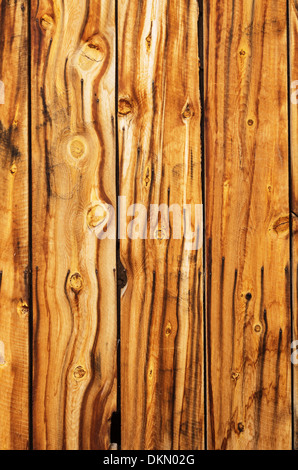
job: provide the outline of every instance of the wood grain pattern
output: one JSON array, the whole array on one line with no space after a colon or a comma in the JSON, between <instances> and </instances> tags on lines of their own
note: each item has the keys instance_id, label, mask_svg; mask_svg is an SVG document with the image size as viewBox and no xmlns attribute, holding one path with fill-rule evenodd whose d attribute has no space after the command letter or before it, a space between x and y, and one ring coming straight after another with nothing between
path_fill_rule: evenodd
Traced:
<instances>
[{"instance_id":1,"label":"wood grain pattern","mask_svg":"<svg viewBox=\"0 0 298 470\"><path fill-rule=\"evenodd\" d=\"M28 420L29 416L28 401L28 321L29 317L28 280L28 128L28 8L28 1L11 2L0 0L0 78L1 82L0 113L0 200L0 216L1 220L0 231L0 394L0 450L9 449L24 450L28 448Z\"/></svg>"},{"instance_id":2,"label":"wood grain pattern","mask_svg":"<svg viewBox=\"0 0 298 470\"><path fill-rule=\"evenodd\" d=\"M36 0L0 0L0 217L0 449L28 449L31 444L35 450L117 449L120 426L116 416L118 376L120 372L122 450L273 449L298 449L298 365L291 370L291 340L298 340L298 111L298 0ZM191 231L198 227L199 249L178 234L188 218L182 210L187 203L191 209ZM205 264L202 250L203 226L194 209L204 201L206 206ZM199 46L204 47L204 116L201 111ZM204 42L198 7L204 3ZM120 368L117 372L117 338L120 331ZM152 218L153 205L160 208L159 219ZM123 209L116 223L116 207ZM121 241L116 241L117 224ZM204 147L202 139L202 119L204 126Z\"/></svg>"},{"instance_id":3,"label":"wood grain pattern","mask_svg":"<svg viewBox=\"0 0 298 470\"><path fill-rule=\"evenodd\" d=\"M112 215L108 205L116 206L115 164L115 19L114 2L110 0L72 0L42 1L33 0L32 5L32 120L33 164L33 287L34 317L33 444L35 449L109 449L111 418L116 406L117 291L116 266L116 240L98 239Z\"/></svg>"},{"instance_id":4,"label":"wood grain pattern","mask_svg":"<svg viewBox=\"0 0 298 470\"><path fill-rule=\"evenodd\" d=\"M290 294L288 172L287 83L287 15L286 1L265 0L260 2L233 0L205 0L205 61L206 106L205 110L206 150L207 261L208 269L207 306L208 394L208 449L289 449L291 445L291 374L290 351L291 337Z\"/></svg>"},{"instance_id":5,"label":"wood grain pattern","mask_svg":"<svg viewBox=\"0 0 298 470\"><path fill-rule=\"evenodd\" d=\"M289 72L290 76L290 134L291 156L291 188L292 232L292 277L293 295L292 299L293 303L293 340L297 342L298 336L298 237L298 159L298 101L297 97L298 83L298 64L296 54L298 43L298 2L295 0L289 0L289 25L290 29L289 33L290 61L290 68ZM298 449L298 381L297 364L294 364L293 374L294 424L294 448ZM293 349L294 359L297 361L295 353Z\"/></svg>"},{"instance_id":6,"label":"wood grain pattern","mask_svg":"<svg viewBox=\"0 0 298 470\"><path fill-rule=\"evenodd\" d=\"M148 215L139 207L128 213L137 219L126 218L137 239L126 237L121 240L121 260L126 271L127 283L123 289L121 301L121 377L122 449L199 449L203 447L204 423L202 276L202 250L188 250L184 239L174 239L174 222L172 218L168 235L167 216L162 214L158 223L148 219ZM201 115L199 85L198 41L198 3L194 0L152 1L120 0L118 4L119 52L119 118L120 196L126 197L127 209L133 204L141 204L149 211L150 205L195 204L202 204L200 122ZM149 235L146 241L137 237L142 233Z\"/></svg>"}]
</instances>

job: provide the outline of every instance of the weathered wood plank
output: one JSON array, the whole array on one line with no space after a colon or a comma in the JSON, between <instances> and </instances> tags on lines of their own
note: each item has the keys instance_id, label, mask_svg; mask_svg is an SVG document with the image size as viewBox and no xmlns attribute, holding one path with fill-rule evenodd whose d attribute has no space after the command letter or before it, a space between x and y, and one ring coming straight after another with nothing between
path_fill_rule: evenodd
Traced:
<instances>
[{"instance_id":1,"label":"weathered wood plank","mask_svg":"<svg viewBox=\"0 0 298 470\"><path fill-rule=\"evenodd\" d=\"M293 311L293 338L296 342L298 338L298 234L298 142L298 63L297 59L298 37L298 2L295 0L289 0L289 13L290 17L289 25L290 29L289 33L290 43L290 90L289 90L291 102L290 107L290 118L291 172L291 199L292 221L292 261ZM294 343L293 358L294 365L293 374L293 397L294 401L293 405L294 413L294 447L298 450L298 383L297 360L297 356L294 350L297 348Z\"/></svg>"},{"instance_id":2,"label":"weathered wood plank","mask_svg":"<svg viewBox=\"0 0 298 470\"><path fill-rule=\"evenodd\" d=\"M159 223L147 220L151 204L179 205L180 211L184 204L192 204L192 223L194 228L194 204L202 204L201 167L199 68L198 59L198 5L196 0L150 1L120 0L118 4L119 46L119 119L120 195L126 198L127 209L133 204L142 204L144 208L136 207L139 216L131 226L137 239L132 239L124 233L121 242L121 261L126 270L127 284L121 294L121 375L122 449L199 449L203 447L204 423L202 279L202 250L188 250L186 239L175 239L175 226L172 218L168 237L166 211L161 217ZM142 233L149 235L146 241L137 237ZM181 227L181 211L177 226Z\"/></svg>"},{"instance_id":3,"label":"weathered wood plank","mask_svg":"<svg viewBox=\"0 0 298 470\"><path fill-rule=\"evenodd\" d=\"M28 386L29 371L28 358L28 332L29 310L28 287L28 208L29 204L28 191L28 45L28 1L9 2L0 0L0 157L1 161L0 170L0 216L1 220L0 233L0 386L0 449L24 450L28 448L28 419L29 415L28 402L29 393Z\"/></svg>"},{"instance_id":4,"label":"weathered wood plank","mask_svg":"<svg viewBox=\"0 0 298 470\"><path fill-rule=\"evenodd\" d=\"M34 325L33 436L35 449L108 449L110 445L110 433L111 417L116 407L117 300L116 263L116 239L98 239L110 215L108 204L116 205L115 165L115 6L112 0L74 0L42 1L33 0L32 5L32 107L33 163L33 281Z\"/></svg>"},{"instance_id":5,"label":"weathered wood plank","mask_svg":"<svg viewBox=\"0 0 298 470\"><path fill-rule=\"evenodd\" d=\"M207 259L208 273L207 302L208 398L208 449L289 449L291 445L291 372L290 353L291 331L290 306L288 167L287 96L287 15L286 1L265 0L260 2L233 0L205 0L205 74L206 92L205 99L206 157Z\"/></svg>"}]
</instances>

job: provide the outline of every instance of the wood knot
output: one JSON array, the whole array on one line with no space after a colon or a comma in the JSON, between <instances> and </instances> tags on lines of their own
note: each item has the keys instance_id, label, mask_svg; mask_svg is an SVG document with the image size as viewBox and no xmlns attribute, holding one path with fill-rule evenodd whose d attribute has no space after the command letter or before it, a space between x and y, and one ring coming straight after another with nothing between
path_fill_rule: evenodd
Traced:
<instances>
[{"instance_id":1,"label":"wood knot","mask_svg":"<svg viewBox=\"0 0 298 470\"><path fill-rule=\"evenodd\" d=\"M73 374L75 379L78 380L83 380L87 373L83 366L77 366L75 369Z\"/></svg>"},{"instance_id":2,"label":"wood knot","mask_svg":"<svg viewBox=\"0 0 298 470\"><path fill-rule=\"evenodd\" d=\"M102 48L101 48L99 44L90 43L89 42L87 47L90 49L89 52L90 60L96 60L94 61L102 60L104 56L104 52Z\"/></svg>"},{"instance_id":3,"label":"wood knot","mask_svg":"<svg viewBox=\"0 0 298 470\"><path fill-rule=\"evenodd\" d=\"M167 237L166 231L163 229L157 229L154 234L154 238L157 240L161 240L159 241L166 239Z\"/></svg>"},{"instance_id":4,"label":"wood knot","mask_svg":"<svg viewBox=\"0 0 298 470\"><path fill-rule=\"evenodd\" d=\"M254 328L254 330L256 333L260 333L262 330L262 326L260 324L256 324Z\"/></svg>"},{"instance_id":5,"label":"wood knot","mask_svg":"<svg viewBox=\"0 0 298 470\"><path fill-rule=\"evenodd\" d=\"M82 276L78 273L76 273L72 275L70 279L70 286L72 290L75 294L77 294L82 290L83 286L83 281Z\"/></svg>"},{"instance_id":6,"label":"wood knot","mask_svg":"<svg viewBox=\"0 0 298 470\"><path fill-rule=\"evenodd\" d=\"M167 338L168 337L171 335L172 331L172 326L170 322L169 321L166 327L166 328L165 332Z\"/></svg>"},{"instance_id":7,"label":"wood knot","mask_svg":"<svg viewBox=\"0 0 298 470\"><path fill-rule=\"evenodd\" d=\"M121 98L118 103L118 111L119 115L124 116L125 116L131 113L133 108L132 104L128 99L122 98Z\"/></svg>"},{"instance_id":8,"label":"wood knot","mask_svg":"<svg viewBox=\"0 0 298 470\"><path fill-rule=\"evenodd\" d=\"M241 57L242 56L245 56L246 55L246 51L243 49L241 49L239 53Z\"/></svg>"},{"instance_id":9,"label":"wood knot","mask_svg":"<svg viewBox=\"0 0 298 470\"><path fill-rule=\"evenodd\" d=\"M87 222L89 229L93 229L99 226L106 219L108 214L106 209L104 205L99 203L93 206L88 210L87 217Z\"/></svg>"},{"instance_id":10,"label":"wood knot","mask_svg":"<svg viewBox=\"0 0 298 470\"><path fill-rule=\"evenodd\" d=\"M245 427L241 421L239 424L238 422L238 431L241 433L243 433L245 429Z\"/></svg>"},{"instance_id":11,"label":"wood knot","mask_svg":"<svg viewBox=\"0 0 298 470\"><path fill-rule=\"evenodd\" d=\"M249 127L253 126L254 122L252 119L249 119L247 122L248 126L251 126Z\"/></svg>"},{"instance_id":12,"label":"wood knot","mask_svg":"<svg viewBox=\"0 0 298 470\"><path fill-rule=\"evenodd\" d=\"M146 46L147 52L150 52L152 39L151 31L148 36L146 38Z\"/></svg>"},{"instance_id":13,"label":"wood knot","mask_svg":"<svg viewBox=\"0 0 298 470\"><path fill-rule=\"evenodd\" d=\"M278 234L282 234L289 231L289 216L283 216L285 217L280 217L273 225L272 227L274 231Z\"/></svg>"},{"instance_id":14,"label":"wood knot","mask_svg":"<svg viewBox=\"0 0 298 470\"><path fill-rule=\"evenodd\" d=\"M82 47L78 62L80 67L84 71L88 71L93 68L98 66L104 59L106 55L106 46L104 41L98 34L91 39Z\"/></svg>"},{"instance_id":15,"label":"wood knot","mask_svg":"<svg viewBox=\"0 0 298 470\"><path fill-rule=\"evenodd\" d=\"M184 120L187 120L191 118L194 114L189 104L187 103L182 112L182 116Z\"/></svg>"},{"instance_id":16,"label":"wood knot","mask_svg":"<svg viewBox=\"0 0 298 470\"><path fill-rule=\"evenodd\" d=\"M10 173L13 175L15 175L17 171L17 167L16 164L13 164L10 169Z\"/></svg>"},{"instance_id":17,"label":"wood knot","mask_svg":"<svg viewBox=\"0 0 298 470\"><path fill-rule=\"evenodd\" d=\"M40 24L43 30L47 31L48 30L52 30L54 25L54 21L52 17L46 14L42 16L40 20Z\"/></svg>"},{"instance_id":18,"label":"wood knot","mask_svg":"<svg viewBox=\"0 0 298 470\"><path fill-rule=\"evenodd\" d=\"M151 171L150 166L147 166L145 170L145 174L143 182L144 182L144 186L147 188L150 185L151 181Z\"/></svg>"},{"instance_id":19,"label":"wood knot","mask_svg":"<svg viewBox=\"0 0 298 470\"><path fill-rule=\"evenodd\" d=\"M233 373L232 371L231 378L232 380L236 382L237 382L240 377L240 373L235 371Z\"/></svg>"},{"instance_id":20,"label":"wood knot","mask_svg":"<svg viewBox=\"0 0 298 470\"><path fill-rule=\"evenodd\" d=\"M74 138L70 143L69 148L71 156L76 159L79 159L83 157L86 151L84 142L78 138Z\"/></svg>"},{"instance_id":21,"label":"wood knot","mask_svg":"<svg viewBox=\"0 0 298 470\"><path fill-rule=\"evenodd\" d=\"M18 315L21 317L27 316L29 313L29 307L27 303L21 299L18 303L17 308Z\"/></svg>"}]
</instances>

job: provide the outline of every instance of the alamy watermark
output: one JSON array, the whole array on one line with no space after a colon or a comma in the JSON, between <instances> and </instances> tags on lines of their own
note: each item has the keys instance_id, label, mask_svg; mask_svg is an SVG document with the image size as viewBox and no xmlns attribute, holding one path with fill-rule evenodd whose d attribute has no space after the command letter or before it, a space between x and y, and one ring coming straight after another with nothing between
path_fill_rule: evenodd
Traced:
<instances>
[{"instance_id":1,"label":"alamy watermark","mask_svg":"<svg viewBox=\"0 0 298 470\"><path fill-rule=\"evenodd\" d=\"M89 209L87 217L87 222L89 227L96 235L98 239L117 239L144 240L148 239L161 241L166 240L183 240L185 250L197 250L201 248L203 243L203 204L173 204L169 206L166 204L152 204L148 207L141 203L136 203L128 206L126 196L118 196L118 216L116 219L116 211L112 205L99 202L95 202Z\"/></svg>"}]
</instances>

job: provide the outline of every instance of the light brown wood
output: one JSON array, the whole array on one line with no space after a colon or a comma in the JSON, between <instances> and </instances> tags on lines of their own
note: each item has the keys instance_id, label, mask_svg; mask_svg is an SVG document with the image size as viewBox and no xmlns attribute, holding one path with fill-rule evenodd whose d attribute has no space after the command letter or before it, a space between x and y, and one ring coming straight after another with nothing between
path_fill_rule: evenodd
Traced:
<instances>
[{"instance_id":1,"label":"light brown wood","mask_svg":"<svg viewBox=\"0 0 298 470\"><path fill-rule=\"evenodd\" d=\"M290 131L291 159L291 188L292 232L292 288L293 314L293 340L297 342L298 336L298 101L297 97L298 83L298 65L297 58L298 36L298 2L295 0L289 0L289 14L290 18L289 25L290 29L289 33L290 61L290 68L289 72L290 76ZM298 417L298 389L297 356L295 352L297 348L295 343L292 350L293 358L293 397L294 401L293 405L294 419L294 448L298 449L298 427L297 423Z\"/></svg>"},{"instance_id":2,"label":"light brown wood","mask_svg":"<svg viewBox=\"0 0 298 470\"><path fill-rule=\"evenodd\" d=\"M29 275L28 266L28 210L29 205L28 190L28 44L28 1L9 2L0 0L0 28L1 32L0 53L0 167L0 221L0 377L0 450L27 450L29 437L28 426L29 413L28 402L29 394L28 383L29 379L28 354L29 349L28 334L29 309L28 286Z\"/></svg>"},{"instance_id":3,"label":"light brown wood","mask_svg":"<svg viewBox=\"0 0 298 470\"><path fill-rule=\"evenodd\" d=\"M32 5L32 84L33 198L33 288L34 316L33 445L35 449L109 449L111 418L116 408L117 289L116 268L116 240L98 239L110 215L108 205L116 205L115 163L115 19L114 2L110 0L74 0L42 1L33 0Z\"/></svg>"},{"instance_id":4,"label":"light brown wood","mask_svg":"<svg viewBox=\"0 0 298 470\"><path fill-rule=\"evenodd\" d=\"M205 0L205 115L207 254L207 280L208 422L208 449L291 449L291 351L289 215L287 91L287 0L254 2Z\"/></svg>"},{"instance_id":5,"label":"light brown wood","mask_svg":"<svg viewBox=\"0 0 298 470\"><path fill-rule=\"evenodd\" d=\"M134 231L147 233L149 239L130 239L128 235L121 242L121 261L126 270L127 282L122 291L121 306L121 383L122 449L201 449L204 441L203 368L202 249L187 251L185 239L175 240L173 222L171 218L169 240L167 236L167 220L163 215L158 223L146 226L150 205L192 204L194 216L194 204L202 204L201 167L199 68L198 45L198 3L194 0L153 1L119 0L118 6L119 50L119 116L120 196L126 197L127 209L133 204L143 204L148 213L139 212L139 219L133 224ZM131 223L132 217L127 217L127 223Z\"/></svg>"},{"instance_id":6,"label":"light brown wood","mask_svg":"<svg viewBox=\"0 0 298 470\"><path fill-rule=\"evenodd\" d=\"M122 450L283 449L298 448L298 365L291 366L291 359L298 361L298 346L290 344L298 339L298 85L298 0L116 0L0 0L0 221L0 449L110 449L118 449L119 420L114 415L121 394ZM191 230L196 226L194 205L206 205L205 262L203 248L195 249L184 238L176 239L177 230L183 229L182 205L191 204ZM204 48L204 117L201 110L199 45ZM155 222L150 214L152 203L166 210ZM116 241L116 207L123 209L118 220L120 242ZM204 31L198 20L200 3L204 4ZM176 204L180 215L170 214L168 231L167 210ZM121 342L120 371L117 371L117 340ZM204 222L199 221L200 245ZM204 143L200 123L204 119Z\"/></svg>"}]
</instances>

